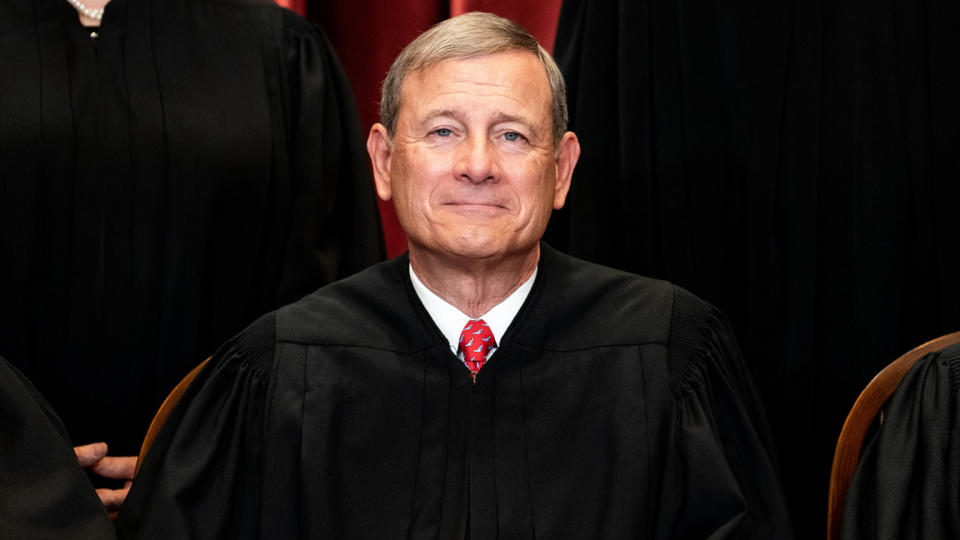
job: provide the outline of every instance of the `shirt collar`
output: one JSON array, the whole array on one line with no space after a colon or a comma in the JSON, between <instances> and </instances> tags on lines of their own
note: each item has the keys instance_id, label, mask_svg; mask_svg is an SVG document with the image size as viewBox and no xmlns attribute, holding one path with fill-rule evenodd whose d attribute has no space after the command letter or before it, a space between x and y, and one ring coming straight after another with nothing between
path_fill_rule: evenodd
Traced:
<instances>
[{"instance_id":1,"label":"shirt collar","mask_svg":"<svg viewBox=\"0 0 960 540\"><path fill-rule=\"evenodd\" d=\"M408 265L410 277L414 290L430 316L448 342L453 353L457 354L460 335L465 325L471 318L427 288L419 279L412 268ZM535 269L531 276L509 296L480 317L486 322L498 344L531 291L538 269Z\"/></svg>"}]
</instances>

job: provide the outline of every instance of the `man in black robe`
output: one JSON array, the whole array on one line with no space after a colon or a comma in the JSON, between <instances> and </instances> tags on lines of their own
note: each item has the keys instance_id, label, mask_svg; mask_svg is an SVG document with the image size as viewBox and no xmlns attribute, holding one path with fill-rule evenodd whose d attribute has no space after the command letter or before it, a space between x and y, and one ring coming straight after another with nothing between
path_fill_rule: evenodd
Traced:
<instances>
[{"instance_id":1,"label":"man in black robe","mask_svg":"<svg viewBox=\"0 0 960 540\"><path fill-rule=\"evenodd\" d=\"M539 242L552 210L563 206L580 149L576 135L567 131L563 80L551 58L524 29L493 15L474 13L443 22L413 41L397 58L384 84L380 124L373 125L367 142L379 196L394 203L409 241L409 253L326 287L261 319L223 346L191 386L154 443L117 524L123 538L286 538L415 539L791 538L763 413L724 317L712 307L676 286L572 259Z\"/></svg>"}]
</instances>

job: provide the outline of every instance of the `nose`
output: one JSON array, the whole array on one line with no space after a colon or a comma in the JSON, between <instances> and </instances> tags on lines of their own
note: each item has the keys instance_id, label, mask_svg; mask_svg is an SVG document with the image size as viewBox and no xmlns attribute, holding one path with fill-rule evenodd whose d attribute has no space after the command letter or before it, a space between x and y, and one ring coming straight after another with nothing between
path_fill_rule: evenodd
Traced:
<instances>
[{"instance_id":1,"label":"nose","mask_svg":"<svg viewBox=\"0 0 960 540\"><path fill-rule=\"evenodd\" d=\"M455 166L455 173L458 178L475 184L494 181L498 180L498 164L495 149L487 137L478 135L470 135L459 146L457 160Z\"/></svg>"}]
</instances>

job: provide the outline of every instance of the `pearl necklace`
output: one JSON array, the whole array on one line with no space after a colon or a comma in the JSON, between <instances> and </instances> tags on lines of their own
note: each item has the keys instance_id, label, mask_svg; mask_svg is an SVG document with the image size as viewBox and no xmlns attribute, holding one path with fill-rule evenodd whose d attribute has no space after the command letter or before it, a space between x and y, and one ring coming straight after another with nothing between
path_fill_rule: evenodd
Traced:
<instances>
[{"instance_id":1,"label":"pearl necklace","mask_svg":"<svg viewBox=\"0 0 960 540\"><path fill-rule=\"evenodd\" d=\"M75 9L85 16L98 21L102 19L104 12L104 8L91 9L79 0L67 0Z\"/></svg>"}]
</instances>

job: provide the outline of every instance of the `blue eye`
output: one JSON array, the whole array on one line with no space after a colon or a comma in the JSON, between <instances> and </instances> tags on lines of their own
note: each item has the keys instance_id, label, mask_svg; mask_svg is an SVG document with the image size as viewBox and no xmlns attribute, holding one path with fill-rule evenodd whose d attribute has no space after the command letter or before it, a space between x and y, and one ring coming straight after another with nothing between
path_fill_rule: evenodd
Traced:
<instances>
[{"instance_id":1,"label":"blue eye","mask_svg":"<svg viewBox=\"0 0 960 540\"><path fill-rule=\"evenodd\" d=\"M442 137L448 137L452 135L452 131L450 129L444 128L440 128L436 130L435 129L434 133L439 136Z\"/></svg>"},{"instance_id":2,"label":"blue eye","mask_svg":"<svg viewBox=\"0 0 960 540\"><path fill-rule=\"evenodd\" d=\"M509 142L515 142L520 140L521 138L520 134L519 134L515 132L508 132L504 134L504 139L508 141Z\"/></svg>"}]
</instances>

